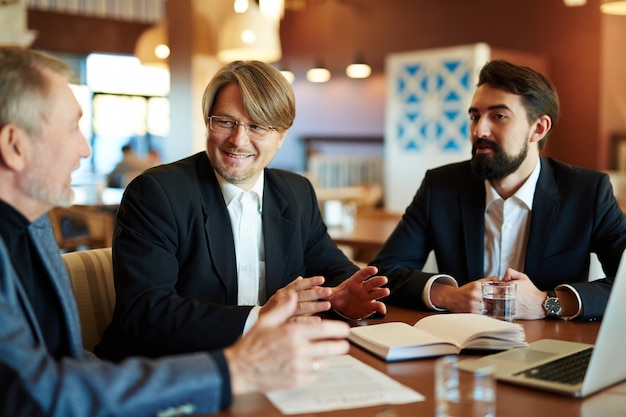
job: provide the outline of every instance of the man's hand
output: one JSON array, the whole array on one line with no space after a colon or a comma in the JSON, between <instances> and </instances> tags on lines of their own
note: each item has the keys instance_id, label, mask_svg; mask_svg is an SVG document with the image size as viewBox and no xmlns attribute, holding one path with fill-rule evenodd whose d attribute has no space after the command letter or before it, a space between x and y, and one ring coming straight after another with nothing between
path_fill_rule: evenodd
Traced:
<instances>
[{"instance_id":1,"label":"man's hand","mask_svg":"<svg viewBox=\"0 0 626 417\"><path fill-rule=\"evenodd\" d=\"M534 320L538 319L542 319L546 316L546 312L543 306L547 293L538 289L526 274L515 270L509 267L502 278L502 281L514 281L517 283L516 302L516 314L518 319Z\"/></svg>"},{"instance_id":2,"label":"man's hand","mask_svg":"<svg viewBox=\"0 0 626 417\"><path fill-rule=\"evenodd\" d=\"M319 316L312 316L317 313L329 310L331 307L331 302L321 300L328 297L332 294L332 289L328 287L320 287L324 282L324 278L320 276L305 278L300 276L286 286L278 290L266 303L261 309L258 316L261 317L268 311L272 310L279 301L285 295L282 293L295 292L297 295L297 306L293 314L292 320L303 322L313 322L320 321Z\"/></svg>"},{"instance_id":3,"label":"man's hand","mask_svg":"<svg viewBox=\"0 0 626 417\"><path fill-rule=\"evenodd\" d=\"M483 305L482 298L481 282L498 281L496 276L484 278L472 281L460 287L436 282L432 285L430 295L432 303L437 307L444 309L450 312L459 313L469 313L482 314Z\"/></svg>"},{"instance_id":4,"label":"man's hand","mask_svg":"<svg viewBox=\"0 0 626 417\"><path fill-rule=\"evenodd\" d=\"M380 287L386 284L388 280L385 276L374 276L379 270L373 266L368 266L359 270L349 278L336 287L332 288L332 293L323 299L329 300L334 310L344 316L351 319L360 319L365 318L377 312L382 314L386 314L386 305L378 300L389 295L391 290Z\"/></svg>"},{"instance_id":5,"label":"man's hand","mask_svg":"<svg viewBox=\"0 0 626 417\"><path fill-rule=\"evenodd\" d=\"M349 343L345 340L349 333L349 325L340 321L326 320L304 323L288 322L289 318L295 315L298 304L298 295L291 290L277 292L272 303L268 305L264 313L246 335L232 346L224 350L230 374L233 395L278 389L289 388L316 381L318 369L324 369L328 356L348 353Z\"/></svg>"}]
</instances>

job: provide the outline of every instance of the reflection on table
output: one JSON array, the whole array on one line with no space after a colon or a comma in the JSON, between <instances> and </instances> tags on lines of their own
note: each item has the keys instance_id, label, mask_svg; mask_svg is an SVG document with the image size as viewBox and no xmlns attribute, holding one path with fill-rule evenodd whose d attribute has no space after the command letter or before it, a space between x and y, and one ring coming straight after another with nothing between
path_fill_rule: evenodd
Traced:
<instances>
[{"instance_id":1,"label":"reflection on table","mask_svg":"<svg viewBox=\"0 0 626 417\"><path fill-rule=\"evenodd\" d=\"M574 417L581 416L587 417L624 415L626 400L626 382L584 399L576 399L498 382L497 389L496 415L510 417L525 417L536 414ZM381 417L427 417L435 415L434 385L434 367L435 359L423 359L390 363L384 362L356 346L351 346L350 351L351 355L400 382L414 389L426 397L425 401L402 405L380 406L312 414L306 416L360 417L364 416ZM525 321L520 319L519 323L524 327L529 342L544 338L552 338L587 343L594 343L600 326L600 322L571 322L552 320ZM236 397L232 407L217 415L235 417L243 416L266 417L277 417L282 415L262 394L255 394ZM400 308L390 307L387 315L384 319L366 321L373 324L384 321L402 321L412 324L429 313L419 312Z\"/></svg>"}]
</instances>

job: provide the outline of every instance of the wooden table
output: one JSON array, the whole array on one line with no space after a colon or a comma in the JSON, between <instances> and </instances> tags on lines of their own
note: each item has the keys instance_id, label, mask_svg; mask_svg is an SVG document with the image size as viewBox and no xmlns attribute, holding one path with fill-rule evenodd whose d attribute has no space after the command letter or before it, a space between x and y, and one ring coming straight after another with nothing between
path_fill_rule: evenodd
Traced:
<instances>
[{"instance_id":1,"label":"wooden table","mask_svg":"<svg viewBox=\"0 0 626 417\"><path fill-rule=\"evenodd\" d=\"M355 220L353 230L347 230L341 227L333 228L329 228L329 234L338 245L349 246L353 251L352 258L357 261L366 263L370 261L396 227L401 218L401 214L393 213L380 210L371 210L357 210L357 214Z\"/></svg>"},{"instance_id":2,"label":"wooden table","mask_svg":"<svg viewBox=\"0 0 626 417\"><path fill-rule=\"evenodd\" d=\"M502 417L527 417L533 415L575 417L579 416L590 417L619 416L626 415L626 382L584 399L577 399L506 384L498 382L497 395L496 415ZM435 415L434 384L434 367L435 359L426 359L389 363L383 361L355 346L351 346L349 354L400 382L414 389L426 397L425 401L402 405L379 406L310 414L301 414L300 416L365 417L426 417ZM572 322L545 320L519 322L525 329L527 341L531 342L543 338L553 338L588 343L594 343L600 326L600 322ZM243 417L277 417L282 415L262 394L256 394L236 397L231 408L218 414L218 416ZM384 320L371 320L372 323L383 321L403 321L412 324L429 313L391 307Z\"/></svg>"}]
</instances>

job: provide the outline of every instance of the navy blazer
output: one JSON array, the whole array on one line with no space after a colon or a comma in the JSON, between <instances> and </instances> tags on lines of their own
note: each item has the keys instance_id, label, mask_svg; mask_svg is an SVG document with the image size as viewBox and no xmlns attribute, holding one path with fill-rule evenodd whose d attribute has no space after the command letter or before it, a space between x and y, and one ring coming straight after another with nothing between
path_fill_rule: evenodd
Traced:
<instances>
[{"instance_id":1,"label":"navy blazer","mask_svg":"<svg viewBox=\"0 0 626 417\"><path fill-rule=\"evenodd\" d=\"M55 291L49 297L59 297L62 313L62 324L66 329L70 354L58 361L47 351L41 328L34 313L33 307L16 273L4 242L0 237L0 415L13 417L42 415L54 417L141 416L153 416L161 411L181 406L199 413L210 413L219 411L221 405L223 380L216 363L207 353L165 359L158 362L142 359L130 359L121 366L99 360L83 349L79 316L70 284L47 215L30 225L31 236L49 274Z\"/></svg>"},{"instance_id":2,"label":"navy blazer","mask_svg":"<svg viewBox=\"0 0 626 417\"><path fill-rule=\"evenodd\" d=\"M583 318L590 319L602 317L622 253L626 247L626 219L615 198L607 174L570 166L548 158L541 158L541 170L534 196L524 271L540 290L552 289L563 283L570 283L582 297ZM426 308L422 295L426 282L434 273L421 271L430 252L434 250L439 272L453 276L460 285L484 277L484 230L485 190L484 181L472 173L469 160L428 171L420 187L397 227L371 263L379 268L380 273L388 276L392 293L386 301L391 304L415 308ZM597 253L607 278L587 283L591 252Z\"/></svg>"},{"instance_id":3,"label":"navy blazer","mask_svg":"<svg viewBox=\"0 0 626 417\"><path fill-rule=\"evenodd\" d=\"M151 356L216 349L229 345L241 336L251 306L236 306L238 290L234 243L229 214L216 177L205 152L200 152L183 160L151 169L134 179L126 190L117 214L113 242L113 258L117 299L113 320L96 350L96 355L115 360L137 354ZM306 277L320 275L326 277L328 285L336 285L359 270L337 247L328 234L322 219L315 193L309 181L300 175L276 169L266 169L262 208L267 298L299 276Z\"/></svg>"}]
</instances>

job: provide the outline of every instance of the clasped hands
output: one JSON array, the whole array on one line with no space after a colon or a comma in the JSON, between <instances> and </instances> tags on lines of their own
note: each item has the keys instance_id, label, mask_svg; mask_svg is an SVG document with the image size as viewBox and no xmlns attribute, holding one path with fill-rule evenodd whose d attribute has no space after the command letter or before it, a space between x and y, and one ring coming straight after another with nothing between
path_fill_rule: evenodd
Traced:
<instances>
[{"instance_id":1,"label":"clasped hands","mask_svg":"<svg viewBox=\"0 0 626 417\"><path fill-rule=\"evenodd\" d=\"M280 290L268 300L259 313L260 317L276 303L277 295L283 292L295 291L298 296L298 302L296 310L291 320L300 321L316 321L321 319L314 314L332 309L344 317L355 320L365 318L377 312L382 314L386 314L386 307L384 303L378 300L389 295L389 289L381 287L387 283L387 278L383 276L376 276L378 269L373 266L368 266L361 269L339 285L335 287L323 287L324 277L316 276L307 278L299 277Z\"/></svg>"},{"instance_id":2,"label":"clasped hands","mask_svg":"<svg viewBox=\"0 0 626 417\"><path fill-rule=\"evenodd\" d=\"M546 314L543 306L546 296L546 292L539 290L526 274L515 270L509 267L501 279L495 276L478 279L470 282L460 287L456 287L452 285L436 283L431 287L431 300L435 306L456 313L469 312L479 314L482 312L482 298L481 283L492 281L514 281L517 283L516 302L516 314L518 319L533 320L544 318Z\"/></svg>"}]
</instances>

